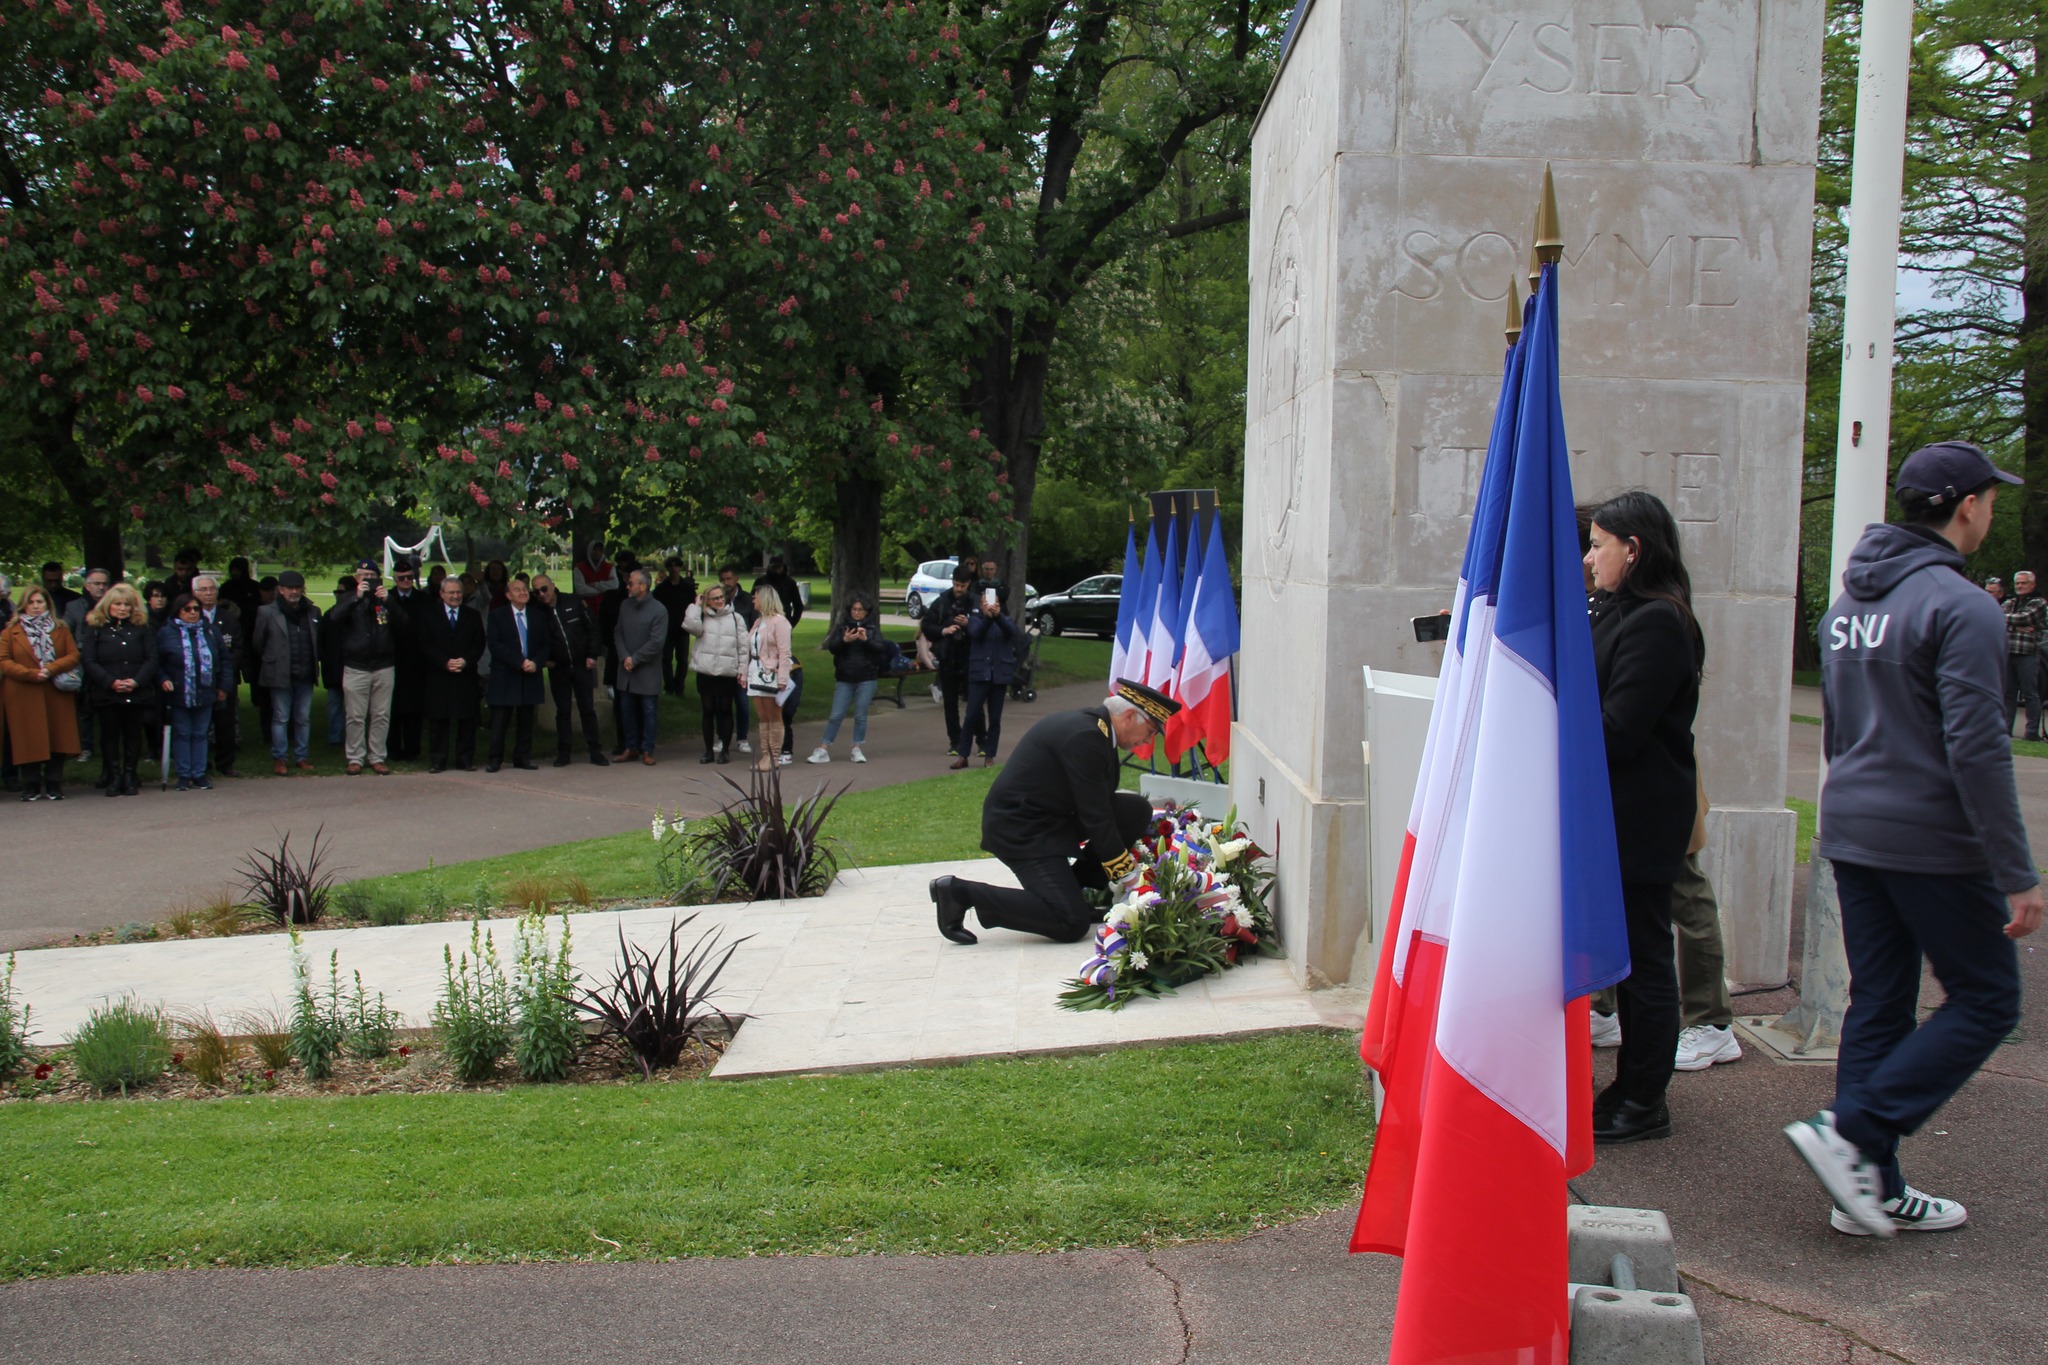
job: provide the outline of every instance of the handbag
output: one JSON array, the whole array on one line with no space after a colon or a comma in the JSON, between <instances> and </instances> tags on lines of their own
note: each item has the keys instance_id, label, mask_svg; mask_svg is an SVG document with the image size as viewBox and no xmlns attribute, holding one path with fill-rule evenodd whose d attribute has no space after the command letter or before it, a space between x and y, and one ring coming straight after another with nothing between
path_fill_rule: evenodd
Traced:
<instances>
[{"instance_id":1,"label":"handbag","mask_svg":"<svg viewBox=\"0 0 2048 1365\"><path fill-rule=\"evenodd\" d=\"M763 666L757 663L751 667L748 685L749 695L774 696L783 689L775 668Z\"/></svg>"},{"instance_id":2,"label":"handbag","mask_svg":"<svg viewBox=\"0 0 2048 1365\"><path fill-rule=\"evenodd\" d=\"M51 680L54 687L59 691L69 693L77 693L81 691L83 682L82 671L79 667L54 674Z\"/></svg>"}]
</instances>

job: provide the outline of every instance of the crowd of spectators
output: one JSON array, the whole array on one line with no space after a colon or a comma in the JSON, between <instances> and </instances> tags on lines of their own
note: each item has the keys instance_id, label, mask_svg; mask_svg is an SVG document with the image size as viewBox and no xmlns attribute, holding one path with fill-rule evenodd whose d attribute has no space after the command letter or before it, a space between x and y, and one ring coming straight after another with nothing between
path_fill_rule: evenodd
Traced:
<instances>
[{"instance_id":1,"label":"crowd of spectators","mask_svg":"<svg viewBox=\"0 0 2048 1365\"><path fill-rule=\"evenodd\" d=\"M326 692L325 745L341 750L348 775L389 775L392 761L426 761L431 771L475 769L482 739L484 770L535 769L535 712L552 703L557 767L573 763L579 742L592 765L657 762L660 695L685 696L695 675L705 765L748 754L756 769L791 763L805 670L792 635L804 612L803 594L780 557L746 589L732 564L701 587L678 556L657 568L594 541L579 549L566 586L495 560L462 574L400 558L388 581L368 559L334 582L332 604L322 610L297 569L256 578L246 557L231 559L224 579L202 571L197 549L179 550L168 576L131 585L118 569L89 567L73 591L59 562L43 565L40 582L19 593L0 575L0 781L23 800L63 800L66 761L98 758L95 788L110 797L139 793L138 766L156 758L179 791L210 790L216 777L235 778L245 748L267 751L273 773L313 772L313 694ZM858 594L841 608L822 645L833 661L832 713L808 761L828 763L846 720L852 721L851 761L863 764L869 709L884 678L921 668L936 671L954 768L978 751L991 764L999 741L1003 695L1017 668L1019 629L1002 612L1008 596L989 562L980 581L966 561L951 593L904 646L882 635L877 604ZM241 735L241 688L246 687L262 733ZM609 744L600 717L599 700L610 703Z\"/></svg>"}]
</instances>

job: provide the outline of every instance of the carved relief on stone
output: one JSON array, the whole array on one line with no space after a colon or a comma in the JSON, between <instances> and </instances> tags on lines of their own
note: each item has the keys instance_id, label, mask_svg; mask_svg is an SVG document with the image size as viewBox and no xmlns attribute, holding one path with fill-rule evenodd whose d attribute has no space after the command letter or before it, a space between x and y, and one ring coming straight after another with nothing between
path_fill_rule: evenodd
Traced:
<instances>
[{"instance_id":1,"label":"carved relief on stone","mask_svg":"<svg viewBox=\"0 0 2048 1365\"><path fill-rule=\"evenodd\" d=\"M1263 362L1259 391L1259 409L1265 453L1263 555L1269 591L1277 595L1291 565L1292 544L1301 508L1306 456L1305 408L1300 396L1307 364L1307 332L1302 274L1302 242L1297 212L1291 205L1281 213L1268 263L1263 316Z\"/></svg>"}]
</instances>

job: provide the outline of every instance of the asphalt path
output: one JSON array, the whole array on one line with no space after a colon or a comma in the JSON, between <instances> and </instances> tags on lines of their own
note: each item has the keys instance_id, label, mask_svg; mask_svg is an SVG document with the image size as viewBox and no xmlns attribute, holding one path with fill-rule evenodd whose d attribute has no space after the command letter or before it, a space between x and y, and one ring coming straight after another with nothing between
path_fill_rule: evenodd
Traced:
<instances>
[{"instance_id":1,"label":"asphalt path","mask_svg":"<svg viewBox=\"0 0 2048 1365\"><path fill-rule=\"evenodd\" d=\"M701 766L695 730L662 744L657 765L592 766L583 758L556 770L545 731L536 743L539 771L459 772L219 780L213 792L163 793L152 787L136 798L107 799L85 780L67 783L67 799L59 803L0 800L0 845L12 849L0 887L0 951L62 942L71 936L204 904L232 886L244 857L289 835L301 851L319 831L344 879L403 872L567 842L646 827L656 808L706 815L732 795L718 775L746 782L746 754L725 766ZM782 770L786 792L806 795L821 783L864 790L947 773L943 716L925 681L912 679L902 711L878 698L870 714L865 764L850 763L851 721L842 729L833 763L813 767L802 760L819 738L820 722L799 727L796 764ZM1097 684L1076 684L1041 692L1034 703L1009 702L1004 714L1005 750L1039 717L1100 699Z\"/></svg>"}]
</instances>

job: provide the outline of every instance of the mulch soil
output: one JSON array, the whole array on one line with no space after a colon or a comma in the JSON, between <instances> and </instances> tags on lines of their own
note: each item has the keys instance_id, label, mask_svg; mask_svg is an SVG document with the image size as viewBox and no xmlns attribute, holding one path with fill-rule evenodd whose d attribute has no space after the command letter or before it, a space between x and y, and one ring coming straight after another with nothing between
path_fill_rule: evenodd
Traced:
<instances>
[{"instance_id":1,"label":"mulch soil","mask_svg":"<svg viewBox=\"0 0 2048 1365\"><path fill-rule=\"evenodd\" d=\"M522 1084L509 1058L499 1066L499 1078L476 1085L455 1080L431 1032L400 1037L389 1056L372 1059L349 1057L337 1059L330 1079L309 1081L295 1061L276 1067L246 1039L236 1039L235 1054L220 1085L206 1084L185 1065L185 1051L175 1052L173 1064L157 1079L140 1086L104 1094L79 1078L63 1048L32 1049L21 1071L0 1090L0 1105L67 1103L125 1099L132 1102L201 1101L239 1095L318 1096L502 1091ZM594 1041L584 1047L563 1084L618 1085L649 1083L636 1064L615 1044ZM722 1037L689 1045L676 1067L654 1072L651 1084L700 1081L714 1066L730 1039Z\"/></svg>"}]
</instances>

